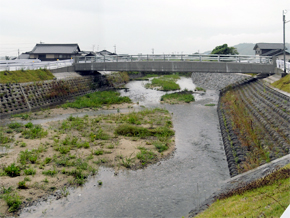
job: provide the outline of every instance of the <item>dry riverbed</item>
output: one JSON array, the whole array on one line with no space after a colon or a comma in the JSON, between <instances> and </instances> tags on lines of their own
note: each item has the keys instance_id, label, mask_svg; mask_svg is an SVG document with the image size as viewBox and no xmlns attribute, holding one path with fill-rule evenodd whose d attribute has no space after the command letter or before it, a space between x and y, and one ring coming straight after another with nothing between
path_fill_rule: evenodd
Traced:
<instances>
[{"instance_id":1,"label":"dry riverbed","mask_svg":"<svg viewBox=\"0 0 290 218\"><path fill-rule=\"evenodd\" d=\"M62 197L68 195L67 186L82 186L88 177L97 173L99 165L115 168L116 176L119 170L128 169L136 169L146 167L146 165L155 163L171 154L175 148L173 127L170 113L163 109L145 109L139 112L132 112L124 114L120 113L105 115L77 117L71 116L65 120L45 123L41 125L35 125L28 123L24 125L18 122L17 119L30 119L50 117L60 114L68 114L92 109L69 109L56 108L28 114L29 117L13 117L14 121L0 130L1 143L12 151L0 155L0 174L1 178L0 185L0 216L7 215L11 212L17 211L20 207L27 206L37 199L54 193L59 189ZM132 106L127 104L114 105L105 108L127 108ZM98 185L102 185L101 180Z\"/></svg>"}]
</instances>

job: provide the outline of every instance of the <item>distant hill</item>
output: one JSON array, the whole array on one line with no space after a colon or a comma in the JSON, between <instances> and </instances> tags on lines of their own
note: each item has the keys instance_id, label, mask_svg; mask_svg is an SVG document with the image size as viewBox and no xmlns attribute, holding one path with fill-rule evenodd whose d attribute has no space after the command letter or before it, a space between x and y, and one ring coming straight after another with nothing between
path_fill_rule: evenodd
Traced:
<instances>
[{"instance_id":1,"label":"distant hill","mask_svg":"<svg viewBox=\"0 0 290 218\"><path fill-rule=\"evenodd\" d=\"M255 55L255 51L253 49L256 43L242 43L232 46L229 47L233 47L237 48L237 52L238 51L240 55ZM287 47L289 51L290 49L290 43L286 43L286 49ZM202 54L210 54L211 52L212 51L207 51Z\"/></svg>"}]
</instances>

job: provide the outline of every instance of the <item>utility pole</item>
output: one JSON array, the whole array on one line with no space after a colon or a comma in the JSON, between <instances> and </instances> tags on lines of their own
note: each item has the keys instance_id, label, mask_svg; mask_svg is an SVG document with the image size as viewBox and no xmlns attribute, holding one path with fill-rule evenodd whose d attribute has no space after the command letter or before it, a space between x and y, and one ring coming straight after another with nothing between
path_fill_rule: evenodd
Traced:
<instances>
[{"instance_id":1,"label":"utility pole","mask_svg":"<svg viewBox=\"0 0 290 218\"><path fill-rule=\"evenodd\" d=\"M116 55L116 45L114 45L114 52Z\"/></svg>"},{"instance_id":2,"label":"utility pole","mask_svg":"<svg viewBox=\"0 0 290 218\"><path fill-rule=\"evenodd\" d=\"M286 53L285 38L285 24L290 21L290 20L288 21L287 22L285 16L287 12L287 10L283 10L283 48L284 64L284 74L283 72L282 77L286 76L287 75L286 70Z\"/></svg>"}]
</instances>

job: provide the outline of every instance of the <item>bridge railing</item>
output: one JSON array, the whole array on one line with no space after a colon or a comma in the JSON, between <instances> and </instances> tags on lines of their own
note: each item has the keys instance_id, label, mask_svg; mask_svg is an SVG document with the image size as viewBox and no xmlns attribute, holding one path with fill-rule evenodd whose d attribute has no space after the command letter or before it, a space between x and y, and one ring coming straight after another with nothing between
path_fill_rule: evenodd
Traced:
<instances>
[{"instance_id":1,"label":"bridge railing","mask_svg":"<svg viewBox=\"0 0 290 218\"><path fill-rule=\"evenodd\" d=\"M284 71L284 60L276 60L277 65L277 69L278 68ZM286 72L289 73L290 73L290 62L286 62L285 66L286 64Z\"/></svg>"},{"instance_id":2,"label":"bridge railing","mask_svg":"<svg viewBox=\"0 0 290 218\"><path fill-rule=\"evenodd\" d=\"M156 61L160 62L171 61L194 61L201 62L205 61L228 62L238 62L253 63L272 64L272 56L266 56L244 55L219 55L211 54L207 55L195 54L190 55L184 54L175 55L171 54L171 55L162 54L160 55L113 55L101 56L97 56L75 57L75 63L83 63L106 62L149 62Z\"/></svg>"},{"instance_id":3,"label":"bridge railing","mask_svg":"<svg viewBox=\"0 0 290 218\"><path fill-rule=\"evenodd\" d=\"M56 69L62 67L71 66L73 63L73 59L57 61L41 61L38 59L17 59L15 60L10 60L0 61L0 71L4 71L4 70L8 71L21 70L33 70L42 68L43 69Z\"/></svg>"}]
</instances>

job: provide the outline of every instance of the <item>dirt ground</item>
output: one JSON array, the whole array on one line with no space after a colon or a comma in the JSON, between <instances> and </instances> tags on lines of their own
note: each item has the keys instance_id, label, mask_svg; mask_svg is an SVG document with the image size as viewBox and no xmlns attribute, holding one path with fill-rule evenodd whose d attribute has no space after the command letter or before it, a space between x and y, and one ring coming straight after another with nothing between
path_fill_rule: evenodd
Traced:
<instances>
[{"instance_id":1,"label":"dirt ground","mask_svg":"<svg viewBox=\"0 0 290 218\"><path fill-rule=\"evenodd\" d=\"M113 115L103 115L81 118L71 121L67 120L63 121L57 121L45 123L41 125L44 132L47 131L47 135L41 138L31 139L23 137L23 133L11 132L7 126L2 130L6 135L13 138L13 141L8 148L10 151L0 156L0 175L4 172L4 168L13 163L20 166L21 172L20 176L15 177L1 176L0 185L2 189L0 192L9 187L13 188L13 193L18 193L22 202L23 207L34 201L45 196L52 194L59 189L65 196L67 186L78 186L76 179L71 174L72 170L77 170L76 164L79 160L83 165L87 165L87 169L83 168L84 178L91 174L97 173L98 166L105 166L114 168L116 176L119 170L136 169L145 167L149 164L153 164L170 155L175 150L175 145L174 136L168 138L166 142L162 142L167 146L167 150L158 152L154 144L158 139L152 136L148 137L134 137L122 136L114 134L114 130L121 123L131 119L128 114L117 113ZM134 116L142 122L140 126L150 129L158 128L165 125L164 121L171 122L171 115L167 112L157 111L148 115L140 115L134 112ZM29 119L34 119L74 113L93 109L72 109L54 108L29 114ZM28 162L25 164L20 164L20 155L26 152L36 152L38 156L37 162ZM156 156L151 160L144 164L137 158L137 154L141 152L141 148L147 151L152 151ZM7 215L8 207L3 198L0 201L0 216ZM132 107L130 103L102 108L104 109L125 108ZM109 137L107 139L96 139L96 134L102 132ZM24 169L33 169L36 171L35 175L25 175ZM49 170L55 170L56 174L52 176L42 174ZM20 189L18 185L20 181L25 181L25 188ZM60 147L65 148L69 147L69 152L65 153L61 153ZM17 122L22 117L15 117L10 120ZM66 158L66 165L59 163ZM46 163L46 158L50 158L51 162ZM72 125L66 129L63 125ZM77 143L73 144L74 138Z\"/></svg>"}]
</instances>

